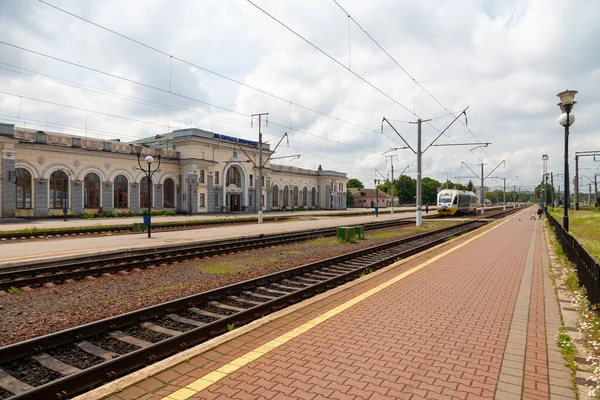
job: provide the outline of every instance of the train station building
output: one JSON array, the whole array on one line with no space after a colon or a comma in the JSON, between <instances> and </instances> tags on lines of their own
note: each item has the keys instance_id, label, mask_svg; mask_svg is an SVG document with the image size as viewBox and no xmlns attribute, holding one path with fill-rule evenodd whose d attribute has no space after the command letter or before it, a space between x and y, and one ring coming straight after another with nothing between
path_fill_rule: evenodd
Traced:
<instances>
[{"instance_id":1,"label":"train station building","mask_svg":"<svg viewBox=\"0 0 600 400\"><path fill-rule=\"evenodd\" d=\"M128 143L117 140L104 140L22 128L0 123L0 146L2 153L0 191L0 218L9 218L27 213L37 217L62 216L65 209L72 215L96 212L100 209L116 213L141 213L148 208L148 192L150 192L150 207L155 210L166 210L189 214L257 211L259 143L193 128L177 130ZM298 208L346 209L346 173L320 168L313 170L272 164L269 159L274 152L267 143L262 145L263 170L262 203L264 211ZM160 156L160 169L152 176L150 185L146 174L138 165L138 156L143 167L148 168L144 159L149 155L153 157L152 170L157 169Z\"/></svg>"}]
</instances>

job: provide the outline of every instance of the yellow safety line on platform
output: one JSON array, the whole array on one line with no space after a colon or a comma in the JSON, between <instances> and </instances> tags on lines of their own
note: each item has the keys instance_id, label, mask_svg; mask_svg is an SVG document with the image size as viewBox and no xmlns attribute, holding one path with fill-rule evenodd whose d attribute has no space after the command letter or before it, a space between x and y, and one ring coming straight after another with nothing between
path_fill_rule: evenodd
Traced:
<instances>
[{"instance_id":1,"label":"yellow safety line on platform","mask_svg":"<svg viewBox=\"0 0 600 400\"><path fill-rule=\"evenodd\" d=\"M518 214L509 219L438 255L411 269L344 303L284 334L226 364L214 371L206 375L178 390L162 398L161 400L183 400L187 399L217 382L275 349L317 326L340 313L361 302L403 279L449 254L461 248L484 235L496 229L517 216Z\"/></svg>"}]
</instances>

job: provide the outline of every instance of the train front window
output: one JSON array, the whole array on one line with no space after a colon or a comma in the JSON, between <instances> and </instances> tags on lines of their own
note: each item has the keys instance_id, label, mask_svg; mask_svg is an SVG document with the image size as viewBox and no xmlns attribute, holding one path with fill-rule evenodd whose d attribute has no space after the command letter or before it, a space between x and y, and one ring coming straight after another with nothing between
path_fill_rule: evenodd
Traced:
<instances>
[{"instance_id":1,"label":"train front window","mask_svg":"<svg viewBox=\"0 0 600 400\"><path fill-rule=\"evenodd\" d=\"M440 195L439 203L450 203L452 200L452 196L450 195Z\"/></svg>"}]
</instances>

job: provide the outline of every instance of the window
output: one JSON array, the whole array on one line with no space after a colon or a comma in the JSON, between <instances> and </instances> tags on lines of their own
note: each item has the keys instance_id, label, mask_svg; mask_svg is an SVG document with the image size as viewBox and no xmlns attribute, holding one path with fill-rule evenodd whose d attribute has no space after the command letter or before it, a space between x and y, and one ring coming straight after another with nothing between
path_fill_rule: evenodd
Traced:
<instances>
[{"instance_id":1,"label":"window","mask_svg":"<svg viewBox=\"0 0 600 400\"><path fill-rule=\"evenodd\" d=\"M215 176L214 183L216 185L220 184L219 183L219 172L215 171L214 176Z\"/></svg>"},{"instance_id":2,"label":"window","mask_svg":"<svg viewBox=\"0 0 600 400\"><path fill-rule=\"evenodd\" d=\"M263 195L261 195L261 206L263 209L266 205L265 204L265 196Z\"/></svg>"},{"instance_id":3,"label":"window","mask_svg":"<svg viewBox=\"0 0 600 400\"><path fill-rule=\"evenodd\" d=\"M21 208L28 209L32 207L32 180L31 173L27 170L23 168L17 168L15 172L17 177L16 186L16 208Z\"/></svg>"},{"instance_id":4,"label":"window","mask_svg":"<svg viewBox=\"0 0 600 400\"><path fill-rule=\"evenodd\" d=\"M128 208L128 185L129 187L128 181L126 177L122 175L118 175L114 181L114 208Z\"/></svg>"},{"instance_id":5,"label":"window","mask_svg":"<svg viewBox=\"0 0 600 400\"><path fill-rule=\"evenodd\" d=\"M339 191L343 191L343 183L339 183Z\"/></svg>"},{"instance_id":6,"label":"window","mask_svg":"<svg viewBox=\"0 0 600 400\"><path fill-rule=\"evenodd\" d=\"M226 178L226 182L225 185L228 186L233 183L234 184L239 187L241 187L241 175L239 170L234 165L227 170Z\"/></svg>"},{"instance_id":7,"label":"window","mask_svg":"<svg viewBox=\"0 0 600 400\"><path fill-rule=\"evenodd\" d=\"M200 195L200 207L205 207L205 195L206 194L202 193Z\"/></svg>"},{"instance_id":8,"label":"window","mask_svg":"<svg viewBox=\"0 0 600 400\"><path fill-rule=\"evenodd\" d=\"M311 205L315 207L317 206L316 189L317 188L312 188L311 195Z\"/></svg>"},{"instance_id":9,"label":"window","mask_svg":"<svg viewBox=\"0 0 600 400\"><path fill-rule=\"evenodd\" d=\"M303 206L307 206L308 200L308 192L306 187L304 187L302 191L302 204Z\"/></svg>"},{"instance_id":10,"label":"window","mask_svg":"<svg viewBox=\"0 0 600 400\"><path fill-rule=\"evenodd\" d=\"M299 196L298 187L294 187L293 190L293 205L294 207L299 205Z\"/></svg>"},{"instance_id":11,"label":"window","mask_svg":"<svg viewBox=\"0 0 600 400\"><path fill-rule=\"evenodd\" d=\"M143 177L140 183L140 208L152 207L153 199L152 185L148 183L148 177ZM150 204L147 204L149 200Z\"/></svg>"},{"instance_id":12,"label":"window","mask_svg":"<svg viewBox=\"0 0 600 400\"><path fill-rule=\"evenodd\" d=\"M84 208L91 208L98 209L100 206L100 179L98 175L94 173L88 173L84 179Z\"/></svg>"},{"instance_id":13,"label":"window","mask_svg":"<svg viewBox=\"0 0 600 400\"><path fill-rule=\"evenodd\" d=\"M214 206L215 208L219 208L220 207L219 204L219 197L218 193L215 193L214 196L214 200L215 204Z\"/></svg>"},{"instance_id":14,"label":"window","mask_svg":"<svg viewBox=\"0 0 600 400\"><path fill-rule=\"evenodd\" d=\"M262 176L261 183L262 187L266 186L265 185L265 176Z\"/></svg>"},{"instance_id":15,"label":"window","mask_svg":"<svg viewBox=\"0 0 600 400\"><path fill-rule=\"evenodd\" d=\"M273 207L278 207L279 205L279 189L277 185L273 185L272 192L272 197Z\"/></svg>"},{"instance_id":16,"label":"window","mask_svg":"<svg viewBox=\"0 0 600 400\"><path fill-rule=\"evenodd\" d=\"M249 175L249 186L253 186L253 175Z\"/></svg>"},{"instance_id":17,"label":"window","mask_svg":"<svg viewBox=\"0 0 600 400\"><path fill-rule=\"evenodd\" d=\"M204 170L200 170L199 173L199 182L200 184L204 184L205 182L205 172Z\"/></svg>"},{"instance_id":18,"label":"window","mask_svg":"<svg viewBox=\"0 0 600 400\"><path fill-rule=\"evenodd\" d=\"M249 206L253 206L253 197L252 193L249 193Z\"/></svg>"},{"instance_id":19,"label":"window","mask_svg":"<svg viewBox=\"0 0 600 400\"><path fill-rule=\"evenodd\" d=\"M49 192L50 208L53 209L63 209L68 207L68 178L65 172L61 171L56 171L51 174L50 180L50 194Z\"/></svg>"},{"instance_id":20,"label":"window","mask_svg":"<svg viewBox=\"0 0 600 400\"><path fill-rule=\"evenodd\" d=\"M164 181L163 188L163 208L175 208L175 187L173 179L168 178Z\"/></svg>"},{"instance_id":21,"label":"window","mask_svg":"<svg viewBox=\"0 0 600 400\"><path fill-rule=\"evenodd\" d=\"M289 189L287 185L283 187L283 205L287 207L289 207L290 206L289 201Z\"/></svg>"}]
</instances>

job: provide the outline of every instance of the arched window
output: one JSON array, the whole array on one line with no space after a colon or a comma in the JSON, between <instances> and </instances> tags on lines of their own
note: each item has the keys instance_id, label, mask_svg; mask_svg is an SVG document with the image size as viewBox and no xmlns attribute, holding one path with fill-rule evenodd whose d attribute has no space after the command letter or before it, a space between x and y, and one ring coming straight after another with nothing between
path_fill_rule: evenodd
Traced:
<instances>
[{"instance_id":1,"label":"arched window","mask_svg":"<svg viewBox=\"0 0 600 400\"><path fill-rule=\"evenodd\" d=\"M141 208L145 208L149 206L152 207L153 200L152 185L148 185L148 177L143 177L140 183L140 206ZM150 198L150 206L148 203L148 198Z\"/></svg>"},{"instance_id":2,"label":"arched window","mask_svg":"<svg viewBox=\"0 0 600 400\"><path fill-rule=\"evenodd\" d=\"M315 207L317 207L317 201L316 192L316 188L313 187L311 191L311 205Z\"/></svg>"},{"instance_id":3,"label":"arched window","mask_svg":"<svg viewBox=\"0 0 600 400\"><path fill-rule=\"evenodd\" d=\"M289 201L289 189L287 185L283 187L283 196L284 206L288 207L290 206Z\"/></svg>"},{"instance_id":4,"label":"arched window","mask_svg":"<svg viewBox=\"0 0 600 400\"><path fill-rule=\"evenodd\" d=\"M128 208L128 189L129 185L128 180L124 175L118 175L114 181L114 208Z\"/></svg>"},{"instance_id":5,"label":"arched window","mask_svg":"<svg viewBox=\"0 0 600 400\"><path fill-rule=\"evenodd\" d=\"M273 185L272 189L272 193L273 207L278 207L279 205L279 189L277 185Z\"/></svg>"},{"instance_id":6,"label":"arched window","mask_svg":"<svg viewBox=\"0 0 600 400\"><path fill-rule=\"evenodd\" d=\"M173 179L168 178L164 181L163 188L163 208L175 208L175 187Z\"/></svg>"},{"instance_id":7,"label":"arched window","mask_svg":"<svg viewBox=\"0 0 600 400\"><path fill-rule=\"evenodd\" d=\"M241 175L239 169L235 166L231 166L228 170L226 176L226 186L229 186L233 182L236 186L241 187Z\"/></svg>"},{"instance_id":8,"label":"arched window","mask_svg":"<svg viewBox=\"0 0 600 400\"><path fill-rule=\"evenodd\" d=\"M299 205L299 198L298 187L295 186L293 189L293 203L294 207L295 207Z\"/></svg>"},{"instance_id":9,"label":"arched window","mask_svg":"<svg viewBox=\"0 0 600 400\"><path fill-rule=\"evenodd\" d=\"M16 172L15 170L17 180L16 183L16 208L22 208L27 209L32 208L32 180L31 173L27 170L23 168L16 168Z\"/></svg>"},{"instance_id":10,"label":"arched window","mask_svg":"<svg viewBox=\"0 0 600 400\"><path fill-rule=\"evenodd\" d=\"M304 187L302 191L302 204L303 206L307 206L308 200L308 191L306 187Z\"/></svg>"},{"instance_id":11,"label":"arched window","mask_svg":"<svg viewBox=\"0 0 600 400\"><path fill-rule=\"evenodd\" d=\"M49 200L51 209L63 209L68 208L68 177L66 173L60 170L52 173L50 177L50 187Z\"/></svg>"},{"instance_id":12,"label":"arched window","mask_svg":"<svg viewBox=\"0 0 600 400\"><path fill-rule=\"evenodd\" d=\"M84 208L100 208L100 179L98 175L94 173L88 173L84 179Z\"/></svg>"}]
</instances>

